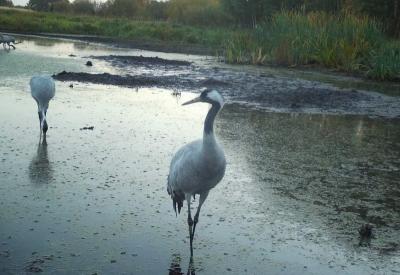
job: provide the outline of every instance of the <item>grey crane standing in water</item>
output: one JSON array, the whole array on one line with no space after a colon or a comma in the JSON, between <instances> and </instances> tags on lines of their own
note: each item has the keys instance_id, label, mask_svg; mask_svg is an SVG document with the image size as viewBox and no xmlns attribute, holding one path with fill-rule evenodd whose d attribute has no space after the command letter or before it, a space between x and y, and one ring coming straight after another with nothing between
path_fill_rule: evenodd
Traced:
<instances>
[{"instance_id":1,"label":"grey crane standing in water","mask_svg":"<svg viewBox=\"0 0 400 275\"><path fill-rule=\"evenodd\" d=\"M224 152L217 142L213 130L214 121L218 113L222 109L224 102L223 98L216 90L205 90L196 98L181 105L192 104L198 102L204 102L212 105L205 119L203 138L192 142L180 148L174 156L171 162L167 186L167 190L173 201L173 207L176 214L177 208L179 214L184 200L186 200L188 207L188 221L190 240L190 246L191 256L193 256L193 240L196 226L199 219L200 210L209 193L209 191L219 183L225 174L226 162ZM200 195L198 209L192 221L190 205L192 196L195 197L196 193Z\"/></svg>"},{"instance_id":2,"label":"grey crane standing in water","mask_svg":"<svg viewBox=\"0 0 400 275\"><path fill-rule=\"evenodd\" d=\"M12 44L16 44L15 39L13 36L8 35L4 35L0 34L0 43L3 43L3 49L4 47L5 49L7 44L10 50L11 46L13 49L16 49L14 45Z\"/></svg>"},{"instance_id":3,"label":"grey crane standing in water","mask_svg":"<svg viewBox=\"0 0 400 275\"><path fill-rule=\"evenodd\" d=\"M55 93L55 82L51 76L35 76L31 78L30 82L31 94L37 103L38 107L38 112L40 124L40 137L42 137L42 131L45 138L48 128L48 126L46 118L47 112L49 105L49 101L54 97Z\"/></svg>"}]
</instances>

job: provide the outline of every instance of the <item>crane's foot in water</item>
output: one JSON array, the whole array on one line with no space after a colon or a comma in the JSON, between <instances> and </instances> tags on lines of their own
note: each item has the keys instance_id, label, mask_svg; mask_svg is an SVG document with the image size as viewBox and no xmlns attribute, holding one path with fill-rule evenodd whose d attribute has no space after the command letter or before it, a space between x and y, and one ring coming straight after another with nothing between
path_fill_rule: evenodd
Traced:
<instances>
[{"instance_id":1,"label":"crane's foot in water","mask_svg":"<svg viewBox=\"0 0 400 275\"><path fill-rule=\"evenodd\" d=\"M193 255L191 255L189 264L188 268L187 275L195 275L195 269L193 259Z\"/></svg>"}]
</instances>

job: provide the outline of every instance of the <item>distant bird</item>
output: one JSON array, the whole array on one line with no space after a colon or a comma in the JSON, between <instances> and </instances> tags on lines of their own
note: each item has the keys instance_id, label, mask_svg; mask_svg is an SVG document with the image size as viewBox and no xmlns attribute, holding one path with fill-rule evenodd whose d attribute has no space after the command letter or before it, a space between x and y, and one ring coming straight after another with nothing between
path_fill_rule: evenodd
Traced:
<instances>
[{"instance_id":1,"label":"distant bird","mask_svg":"<svg viewBox=\"0 0 400 275\"><path fill-rule=\"evenodd\" d=\"M48 129L48 126L46 118L47 112L49 105L49 101L54 97L55 93L55 82L51 76L35 76L31 78L30 82L31 94L37 103L38 107L38 112L40 124L40 138L42 134L42 131L45 136Z\"/></svg>"},{"instance_id":2,"label":"distant bird","mask_svg":"<svg viewBox=\"0 0 400 275\"><path fill-rule=\"evenodd\" d=\"M184 200L186 200L188 207L188 221L190 240L190 245L191 255L193 255L193 240L196 226L198 222L200 210L209 193L209 191L219 183L225 174L226 162L223 149L219 146L216 140L213 129L214 121L218 113L222 109L224 102L223 98L216 90L205 90L196 98L181 105L192 104L198 102L203 102L212 104L205 120L203 138L192 142L180 148L171 161L167 186L167 190L173 201L173 208L175 212L177 207L179 214ZM191 215L190 205L192 195L194 198L196 194L200 194L199 204L193 221Z\"/></svg>"},{"instance_id":3,"label":"distant bird","mask_svg":"<svg viewBox=\"0 0 400 275\"><path fill-rule=\"evenodd\" d=\"M7 35L1 35L0 33L0 43L3 43L3 48L6 48L6 44L7 46L8 44L9 50L12 46L14 50L15 48L15 46L10 43L16 44L15 39L13 36Z\"/></svg>"}]
</instances>

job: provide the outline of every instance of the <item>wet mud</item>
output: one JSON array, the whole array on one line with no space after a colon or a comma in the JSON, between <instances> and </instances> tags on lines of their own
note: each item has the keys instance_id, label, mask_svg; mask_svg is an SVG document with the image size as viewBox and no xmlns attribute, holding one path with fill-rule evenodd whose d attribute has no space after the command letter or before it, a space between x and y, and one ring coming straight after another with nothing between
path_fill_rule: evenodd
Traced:
<instances>
[{"instance_id":1,"label":"wet mud","mask_svg":"<svg viewBox=\"0 0 400 275\"><path fill-rule=\"evenodd\" d=\"M94 130L94 126L86 126L81 128L79 129L81 130Z\"/></svg>"},{"instance_id":2,"label":"wet mud","mask_svg":"<svg viewBox=\"0 0 400 275\"><path fill-rule=\"evenodd\" d=\"M63 71L53 76L56 80L65 81L73 81L129 87L155 87L186 91L199 91L204 88L217 89L232 103L256 107L271 111L305 113L350 114L389 117L400 117L400 97L393 97L371 92L353 89L343 89L319 82L285 77L279 75L247 72L242 72L217 66L211 67L186 61L162 59L158 57L126 56L110 55L108 56L91 56L91 58L105 61L125 72L125 74L97 73L83 72L69 72Z\"/></svg>"},{"instance_id":3,"label":"wet mud","mask_svg":"<svg viewBox=\"0 0 400 275\"><path fill-rule=\"evenodd\" d=\"M139 56L132 56L112 55L107 56L91 56L91 58L110 61L113 65L120 66L135 66L142 65L151 67L155 65L164 66L189 66L193 62L178 60L173 60L165 59L157 57L146 57L141 55Z\"/></svg>"}]
</instances>

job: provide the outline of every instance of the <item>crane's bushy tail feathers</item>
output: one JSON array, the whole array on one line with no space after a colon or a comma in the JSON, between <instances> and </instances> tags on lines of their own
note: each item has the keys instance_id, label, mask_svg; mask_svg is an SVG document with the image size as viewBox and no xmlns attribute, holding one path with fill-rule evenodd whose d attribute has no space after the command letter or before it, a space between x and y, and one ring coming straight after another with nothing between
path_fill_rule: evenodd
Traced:
<instances>
[{"instance_id":1,"label":"crane's bushy tail feathers","mask_svg":"<svg viewBox=\"0 0 400 275\"><path fill-rule=\"evenodd\" d=\"M176 215L177 217L177 214L180 214L181 209L183 206L183 202L185 198L184 193L180 191L173 190L169 184L167 186L167 191L169 195L170 195L173 202L173 208ZM177 213L177 209L178 207L178 211ZM168 179L169 181L169 176Z\"/></svg>"},{"instance_id":2,"label":"crane's bushy tail feathers","mask_svg":"<svg viewBox=\"0 0 400 275\"><path fill-rule=\"evenodd\" d=\"M183 200L178 200L174 198L173 199L173 208L175 212L176 216L177 216L177 214L180 214L181 209L183 205ZM177 212L176 208L178 208L178 213Z\"/></svg>"}]
</instances>

